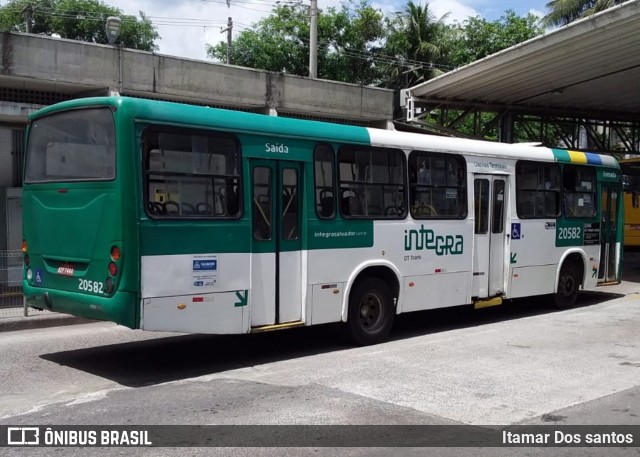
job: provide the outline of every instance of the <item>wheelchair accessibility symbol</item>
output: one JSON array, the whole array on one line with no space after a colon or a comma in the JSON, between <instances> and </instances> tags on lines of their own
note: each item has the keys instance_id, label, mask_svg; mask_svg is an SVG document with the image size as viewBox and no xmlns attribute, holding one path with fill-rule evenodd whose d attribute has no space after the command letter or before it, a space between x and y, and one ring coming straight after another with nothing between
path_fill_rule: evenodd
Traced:
<instances>
[{"instance_id":1,"label":"wheelchair accessibility symbol","mask_svg":"<svg viewBox=\"0 0 640 457\"><path fill-rule=\"evenodd\" d=\"M519 240L521 237L521 224L519 223L512 223L511 228L511 238L514 240Z\"/></svg>"}]
</instances>

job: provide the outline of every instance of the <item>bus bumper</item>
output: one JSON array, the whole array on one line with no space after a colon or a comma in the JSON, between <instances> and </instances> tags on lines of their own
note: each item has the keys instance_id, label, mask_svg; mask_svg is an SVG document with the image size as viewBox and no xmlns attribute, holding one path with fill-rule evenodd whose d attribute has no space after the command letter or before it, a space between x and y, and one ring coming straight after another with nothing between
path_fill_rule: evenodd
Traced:
<instances>
[{"instance_id":1,"label":"bus bumper","mask_svg":"<svg viewBox=\"0 0 640 457\"><path fill-rule=\"evenodd\" d=\"M39 309L44 309L56 312L65 313L88 319L110 321L135 329L139 328L139 320L137 310L138 301L133 293L119 291L110 297L103 297L31 286L23 281L23 292L28 306Z\"/></svg>"}]
</instances>

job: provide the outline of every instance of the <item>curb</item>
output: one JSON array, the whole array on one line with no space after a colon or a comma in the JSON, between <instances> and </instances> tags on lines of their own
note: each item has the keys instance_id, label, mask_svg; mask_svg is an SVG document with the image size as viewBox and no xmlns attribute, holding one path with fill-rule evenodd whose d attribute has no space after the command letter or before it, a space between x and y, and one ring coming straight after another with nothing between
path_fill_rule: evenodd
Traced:
<instances>
[{"instance_id":1,"label":"curb","mask_svg":"<svg viewBox=\"0 0 640 457\"><path fill-rule=\"evenodd\" d=\"M96 321L65 314L59 313L47 315L38 315L26 317L22 317L4 318L0 319L0 333L2 332L44 328L91 323Z\"/></svg>"}]
</instances>

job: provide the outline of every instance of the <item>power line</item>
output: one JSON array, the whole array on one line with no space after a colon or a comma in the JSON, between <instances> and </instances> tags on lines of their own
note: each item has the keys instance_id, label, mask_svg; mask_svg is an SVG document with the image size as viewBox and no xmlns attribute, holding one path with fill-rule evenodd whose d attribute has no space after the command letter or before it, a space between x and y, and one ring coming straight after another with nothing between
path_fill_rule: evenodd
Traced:
<instances>
[{"instance_id":1,"label":"power line","mask_svg":"<svg viewBox=\"0 0 640 457\"><path fill-rule=\"evenodd\" d=\"M317 44L321 47L326 47L329 51L344 55L352 58L371 61L376 64L389 65L414 69L431 69L436 68L451 71L452 67L431 62L426 62L413 59L397 57L369 51L361 50L340 48L334 40L323 40ZM192 18L174 18L163 16L148 16L143 16L152 21L152 25L167 26L198 27L217 27L226 25L226 21ZM105 21L105 13L101 13L86 11L76 11L64 10L60 11L38 8L39 12L43 12L58 17L71 20ZM241 30L255 27L255 25L250 25L234 22L234 27ZM281 3L292 4L299 4L299 1L270 2L269 0L256 0L274 5ZM123 22L137 22L137 17L132 15L124 15ZM291 37L309 46L309 39L297 36ZM226 4L226 0L200 0L212 3ZM233 5L241 7L236 3L254 3L250 1L233 0ZM23 10L14 9L15 13Z\"/></svg>"}]
</instances>

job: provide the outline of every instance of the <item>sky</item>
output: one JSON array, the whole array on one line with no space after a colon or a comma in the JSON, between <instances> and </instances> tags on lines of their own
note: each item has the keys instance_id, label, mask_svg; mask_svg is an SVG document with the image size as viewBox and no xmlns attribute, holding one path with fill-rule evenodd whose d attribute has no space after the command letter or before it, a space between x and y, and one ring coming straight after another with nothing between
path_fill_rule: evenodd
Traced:
<instances>
[{"instance_id":1,"label":"sky","mask_svg":"<svg viewBox=\"0 0 640 457\"><path fill-rule=\"evenodd\" d=\"M221 31L226 28L228 17L233 17L233 35L249 28L263 17L267 16L278 0L229 0L231 5L227 7L227 0L102 0L105 4L119 8L126 14L137 15L141 9L157 28L160 38L156 43L159 47L158 53L194 59L206 60L206 44L214 45L226 39L226 32ZM546 12L545 4L550 0L432 0L427 3L438 18L448 13L447 22L462 21L467 17L480 16L488 20L499 19L507 9L512 9L519 15L525 15L530 12L542 17ZM407 0L370 0L370 4L380 9L387 15L403 9ZM318 8L323 9L333 6L339 8L343 0L318 0ZM424 2L420 0L413 0L417 5ZM7 1L0 1L1 5Z\"/></svg>"}]
</instances>

